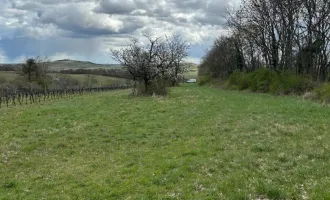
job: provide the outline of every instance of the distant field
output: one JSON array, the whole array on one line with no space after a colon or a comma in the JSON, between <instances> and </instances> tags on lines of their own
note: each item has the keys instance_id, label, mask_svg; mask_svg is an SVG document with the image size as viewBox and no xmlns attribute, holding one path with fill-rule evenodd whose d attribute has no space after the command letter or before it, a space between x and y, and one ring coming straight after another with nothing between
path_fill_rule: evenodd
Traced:
<instances>
[{"instance_id":1,"label":"distant field","mask_svg":"<svg viewBox=\"0 0 330 200\"><path fill-rule=\"evenodd\" d=\"M115 84L123 84L127 83L127 79L121 78L112 77L106 76L94 75L90 75L93 77L101 84L103 83L103 85L108 84L108 85L112 83ZM87 75L83 74L67 74L71 77L79 81L83 81L85 80ZM55 75L59 75L57 74L53 74L53 76Z\"/></svg>"},{"instance_id":2,"label":"distant field","mask_svg":"<svg viewBox=\"0 0 330 200\"><path fill-rule=\"evenodd\" d=\"M79 61L67 60L62 60L58 61L54 61L49 65L49 69L56 71L71 69L96 69L100 68L105 69L121 69L123 68L119 65L112 64L112 65L95 64L95 63ZM198 70L198 65L194 64L190 64L189 63L190 67L186 73L184 74L184 78L186 79L197 78ZM15 77L16 76L9 72L1 72L0 70L0 78L4 76L9 75L8 80L15 78ZM3 74L5 73L6 75Z\"/></svg>"},{"instance_id":3,"label":"distant field","mask_svg":"<svg viewBox=\"0 0 330 200\"><path fill-rule=\"evenodd\" d=\"M94 75L90 75L94 78L101 84L99 85L114 84L123 84L127 83L127 80L122 78L110 77L106 76ZM0 83L4 82L6 82L2 80L11 81L15 79L20 77L19 76L19 75L14 72L1 72L0 70ZM85 80L87 77L87 75L83 74L66 74L63 76L68 76L72 78L81 82ZM50 75L54 77L56 76L60 76L62 74L52 74Z\"/></svg>"},{"instance_id":4,"label":"distant field","mask_svg":"<svg viewBox=\"0 0 330 200\"><path fill-rule=\"evenodd\" d=\"M57 61L51 62L50 66L48 67L51 69L57 71L68 69L95 69L99 68L108 69L119 69L122 67L119 65L114 65L100 64L90 63L92 62L74 61L70 60L68 61Z\"/></svg>"},{"instance_id":5,"label":"distant field","mask_svg":"<svg viewBox=\"0 0 330 200\"><path fill-rule=\"evenodd\" d=\"M190 64L190 69L189 67L187 71L184 75L184 78L187 79L196 79L198 75L198 65L194 64Z\"/></svg>"},{"instance_id":6,"label":"distant field","mask_svg":"<svg viewBox=\"0 0 330 200\"><path fill-rule=\"evenodd\" d=\"M6 72L0 71L0 83L2 82L14 80L17 76L18 75L14 72Z\"/></svg>"},{"instance_id":7,"label":"distant field","mask_svg":"<svg viewBox=\"0 0 330 200\"><path fill-rule=\"evenodd\" d=\"M98 64L90 62L81 61L69 60L57 60L59 61L54 61L50 62L49 66L48 66L50 70L57 71L71 69L96 69L100 68L105 69L119 69L123 68L119 65L117 64ZM2 65L6 66L15 67L19 66L16 64L2 64ZM0 68L1 66L1 64L0 63Z\"/></svg>"},{"instance_id":8,"label":"distant field","mask_svg":"<svg viewBox=\"0 0 330 200\"><path fill-rule=\"evenodd\" d=\"M189 71L184 74L184 78L186 79L190 79L197 78L198 74L198 72L193 70Z\"/></svg>"},{"instance_id":9,"label":"distant field","mask_svg":"<svg viewBox=\"0 0 330 200\"><path fill-rule=\"evenodd\" d=\"M330 199L330 122L330 108L319 104L290 97L275 97L269 95L220 90L188 84L184 86L172 89L168 97L132 97L127 90L88 95L13 108L0 108L0 199L184 199L252 199L256 200L281 199L307 199L311 200Z\"/></svg>"},{"instance_id":10,"label":"distant field","mask_svg":"<svg viewBox=\"0 0 330 200\"><path fill-rule=\"evenodd\" d=\"M121 78L109 77L105 76L93 75L98 81L105 83L112 81L116 82L125 83L126 81L126 79ZM4 72L0 71L0 84L2 82L1 80L7 79L5 80L10 81L18 77L18 75L14 72ZM185 73L184 76L185 79L197 78L198 71L192 70ZM79 81L81 81L85 79L86 77L86 75L82 74L70 74L69 76ZM53 76L57 75L59 74L53 74Z\"/></svg>"}]
</instances>

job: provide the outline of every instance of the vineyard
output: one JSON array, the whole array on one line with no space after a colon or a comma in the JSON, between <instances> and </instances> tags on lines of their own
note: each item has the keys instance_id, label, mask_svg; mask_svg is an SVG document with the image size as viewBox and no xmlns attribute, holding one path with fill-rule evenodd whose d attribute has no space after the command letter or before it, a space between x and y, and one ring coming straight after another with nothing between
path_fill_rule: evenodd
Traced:
<instances>
[{"instance_id":1,"label":"vineyard","mask_svg":"<svg viewBox=\"0 0 330 200\"><path fill-rule=\"evenodd\" d=\"M10 92L0 93L0 108L6 106L6 107L27 104L31 104L52 99L66 98L81 95L88 93L101 92L116 90L121 89L127 89L131 87L130 85L111 85L113 86L103 87L84 88L70 89L62 89L44 90L24 91L12 93Z\"/></svg>"}]
</instances>

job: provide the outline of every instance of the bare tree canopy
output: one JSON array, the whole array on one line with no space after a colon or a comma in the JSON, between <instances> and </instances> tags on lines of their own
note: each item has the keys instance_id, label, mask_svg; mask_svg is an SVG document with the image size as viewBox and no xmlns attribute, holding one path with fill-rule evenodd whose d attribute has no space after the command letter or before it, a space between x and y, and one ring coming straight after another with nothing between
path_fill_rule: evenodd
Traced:
<instances>
[{"instance_id":1,"label":"bare tree canopy","mask_svg":"<svg viewBox=\"0 0 330 200\"><path fill-rule=\"evenodd\" d=\"M144 45L137 39L131 39L130 43L127 47L120 50L111 50L111 57L124 66L135 82L143 83L145 88L146 93L150 93L149 89L151 84L161 80L162 82L167 81L173 86L178 83L178 76L184 72L183 63L183 59L188 56L189 45L178 35L174 35L170 37L152 39L150 36L146 36L148 43Z\"/></svg>"},{"instance_id":2,"label":"bare tree canopy","mask_svg":"<svg viewBox=\"0 0 330 200\"><path fill-rule=\"evenodd\" d=\"M228 24L232 34L226 38L219 38L215 43L212 50L204 57L202 66L212 65L217 67L211 69L212 75L217 76L230 73L234 70L249 72L261 67L266 67L276 71L290 71L298 75L311 75L315 80L324 81L328 79L329 71L329 56L330 50L329 46L330 26L330 1L324 0L243 0L240 9L231 12L228 20ZM232 59L231 65L225 64L219 62L227 62L227 59Z\"/></svg>"}]
</instances>

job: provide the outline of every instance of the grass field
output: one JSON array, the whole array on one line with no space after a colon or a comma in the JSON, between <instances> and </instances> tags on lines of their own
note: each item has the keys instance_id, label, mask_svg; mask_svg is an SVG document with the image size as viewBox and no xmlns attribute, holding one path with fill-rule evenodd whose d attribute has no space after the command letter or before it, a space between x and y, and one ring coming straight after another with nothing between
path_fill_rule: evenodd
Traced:
<instances>
[{"instance_id":1,"label":"grass field","mask_svg":"<svg viewBox=\"0 0 330 200\"><path fill-rule=\"evenodd\" d=\"M198 72L196 71L189 71L185 73L184 74L184 78L187 79L196 79L198 75Z\"/></svg>"},{"instance_id":2,"label":"grass field","mask_svg":"<svg viewBox=\"0 0 330 200\"><path fill-rule=\"evenodd\" d=\"M14 80L16 77L17 79L17 74L14 72L12 72L0 71L0 80L1 82L4 81L2 82Z\"/></svg>"},{"instance_id":3,"label":"grass field","mask_svg":"<svg viewBox=\"0 0 330 200\"><path fill-rule=\"evenodd\" d=\"M53 101L48 103L0 109L0 199L330 199L330 108L322 105L292 97L279 97L241 92L226 91L192 85L186 85L171 90L169 97L165 98L151 97L131 97L128 90L111 92Z\"/></svg>"},{"instance_id":4,"label":"grass field","mask_svg":"<svg viewBox=\"0 0 330 200\"><path fill-rule=\"evenodd\" d=\"M103 85L118 84L123 84L127 83L127 79L114 77L104 76L96 75L92 75L99 83L100 84L102 83ZM86 79L86 75L82 74L69 74L70 77L79 81L82 82Z\"/></svg>"},{"instance_id":5,"label":"grass field","mask_svg":"<svg viewBox=\"0 0 330 200\"><path fill-rule=\"evenodd\" d=\"M123 84L127 83L127 80L123 78L119 78L113 77L96 75L92 75L100 84L102 83L103 85L110 84ZM1 80L11 81L17 78L19 78L19 75L14 72L8 72L0 71L0 83L2 82ZM82 82L86 79L86 75L84 74L65 74L65 76L67 75L72 78L80 82ZM59 75L61 74L49 74L54 77Z\"/></svg>"},{"instance_id":6,"label":"grass field","mask_svg":"<svg viewBox=\"0 0 330 200\"><path fill-rule=\"evenodd\" d=\"M110 77L106 76L92 75L99 83L107 84L111 83L116 84L126 84L127 82L127 80L122 78ZM15 72L12 72L0 71L0 85L2 82L11 81L15 79L19 77L18 76ZM70 77L81 82L82 82L86 79L86 75L82 74L68 74ZM194 71L189 71L184 74L184 78L187 79L193 78L197 78L197 71L192 70ZM58 74L50 74L53 76L60 75Z\"/></svg>"},{"instance_id":7,"label":"grass field","mask_svg":"<svg viewBox=\"0 0 330 200\"><path fill-rule=\"evenodd\" d=\"M123 67L118 64L99 64L85 61L71 60L58 60L54 61L51 61L48 66L48 68L54 71L57 71L71 69L115 69L120 69ZM8 67L8 66L15 67L13 68L19 67L20 64L1 64L0 62L0 69L2 65Z\"/></svg>"},{"instance_id":8,"label":"grass field","mask_svg":"<svg viewBox=\"0 0 330 200\"><path fill-rule=\"evenodd\" d=\"M194 64L190 64L190 66L184 74L184 78L187 79L196 79L198 75L198 65Z\"/></svg>"}]
</instances>

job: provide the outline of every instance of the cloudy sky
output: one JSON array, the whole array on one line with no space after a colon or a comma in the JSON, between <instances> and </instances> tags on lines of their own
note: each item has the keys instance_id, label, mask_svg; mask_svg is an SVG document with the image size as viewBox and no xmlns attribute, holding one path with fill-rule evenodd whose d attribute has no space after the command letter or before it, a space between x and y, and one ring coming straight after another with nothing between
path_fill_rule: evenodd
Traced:
<instances>
[{"instance_id":1,"label":"cloudy sky","mask_svg":"<svg viewBox=\"0 0 330 200\"><path fill-rule=\"evenodd\" d=\"M198 63L205 51L219 35L225 34L224 19L225 11L228 6L237 6L233 0L0 0L0 63L19 62L30 56L46 56L53 60L66 58L91 61L98 63L115 63L110 59L109 49L115 49L124 47L132 37L138 38L146 34L154 37L175 34L179 34L192 45L188 60Z\"/></svg>"}]
</instances>

